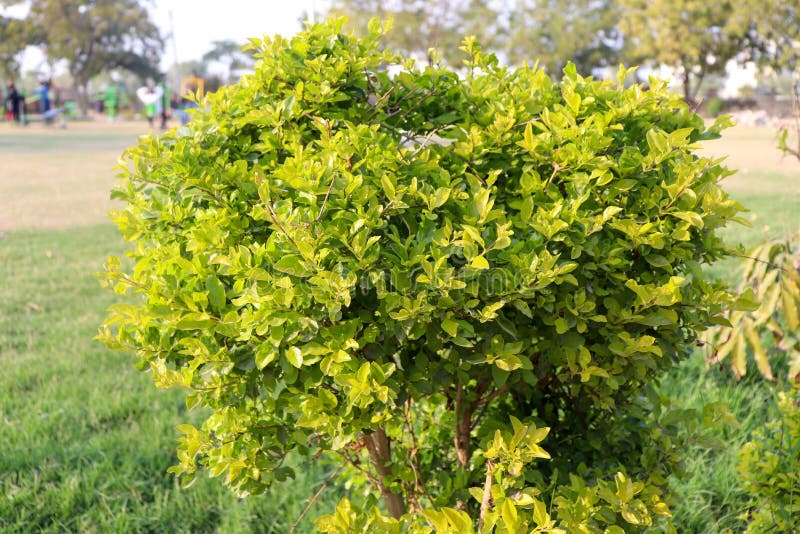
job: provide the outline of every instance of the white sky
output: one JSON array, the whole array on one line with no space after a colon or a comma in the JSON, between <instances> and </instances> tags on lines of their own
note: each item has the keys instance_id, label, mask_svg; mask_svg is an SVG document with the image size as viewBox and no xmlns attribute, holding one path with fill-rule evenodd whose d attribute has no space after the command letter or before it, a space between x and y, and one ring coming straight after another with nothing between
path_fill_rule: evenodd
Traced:
<instances>
[{"instance_id":1,"label":"white sky","mask_svg":"<svg viewBox=\"0 0 800 534\"><path fill-rule=\"evenodd\" d=\"M266 34L292 35L301 29L300 18L304 12L309 13L315 8L317 12L329 5L326 0L155 0L151 13L153 19L166 37L170 34L170 12L172 15L178 62L199 58L210 49L212 41L228 39L244 43L250 37L262 37ZM166 57L162 64L162 68L166 68L175 61L172 43L168 38L164 53Z\"/></svg>"}]
</instances>

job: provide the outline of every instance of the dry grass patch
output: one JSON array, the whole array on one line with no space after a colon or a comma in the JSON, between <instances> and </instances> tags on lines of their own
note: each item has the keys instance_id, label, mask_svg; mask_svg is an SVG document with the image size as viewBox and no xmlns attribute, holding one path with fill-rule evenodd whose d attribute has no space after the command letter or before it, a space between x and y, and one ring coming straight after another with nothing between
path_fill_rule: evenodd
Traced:
<instances>
[{"instance_id":1,"label":"dry grass patch","mask_svg":"<svg viewBox=\"0 0 800 534\"><path fill-rule=\"evenodd\" d=\"M109 195L115 181L115 167L122 151L136 141L137 136L147 131L146 123L133 122L129 123L82 122L69 124L66 129L34 124L23 127L6 124L0 127L0 231L27 228L53 229L85 226L108 222L107 212L115 206Z\"/></svg>"}]
</instances>

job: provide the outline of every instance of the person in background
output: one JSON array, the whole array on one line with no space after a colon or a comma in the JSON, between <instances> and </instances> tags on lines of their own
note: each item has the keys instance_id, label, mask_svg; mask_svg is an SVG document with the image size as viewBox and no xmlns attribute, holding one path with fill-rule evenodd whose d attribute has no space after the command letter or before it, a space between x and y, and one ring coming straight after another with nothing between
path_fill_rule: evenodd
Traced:
<instances>
[{"instance_id":1,"label":"person in background","mask_svg":"<svg viewBox=\"0 0 800 534\"><path fill-rule=\"evenodd\" d=\"M167 122L169 115L169 111L171 107L171 101L170 97L169 92L164 83L160 82L158 85L162 92L159 102L158 106L160 109L161 122L160 127L164 131L167 127Z\"/></svg>"},{"instance_id":2,"label":"person in background","mask_svg":"<svg viewBox=\"0 0 800 534\"><path fill-rule=\"evenodd\" d=\"M106 111L108 118L108 122L113 122L116 114L118 101L118 97L116 88L112 85L106 88L104 95L104 107Z\"/></svg>"},{"instance_id":3,"label":"person in background","mask_svg":"<svg viewBox=\"0 0 800 534\"><path fill-rule=\"evenodd\" d=\"M155 88L149 84L148 85L140 88L136 91L137 96L144 105L144 112L150 126L151 128L153 125L155 116L162 112L159 108L163 94L163 90L160 86Z\"/></svg>"},{"instance_id":4,"label":"person in background","mask_svg":"<svg viewBox=\"0 0 800 534\"><path fill-rule=\"evenodd\" d=\"M39 94L40 110L42 114L46 114L51 108L51 103L49 93L51 81L47 80L42 80L37 91Z\"/></svg>"},{"instance_id":5,"label":"person in background","mask_svg":"<svg viewBox=\"0 0 800 534\"><path fill-rule=\"evenodd\" d=\"M95 104L95 110L99 116L104 112L104 103L102 91L96 91L94 96Z\"/></svg>"},{"instance_id":6,"label":"person in background","mask_svg":"<svg viewBox=\"0 0 800 534\"><path fill-rule=\"evenodd\" d=\"M10 113L11 117L15 122L20 123L21 119L21 113L24 108L24 96L18 92L13 82L8 82L8 93L5 100L6 104L6 108Z\"/></svg>"}]
</instances>

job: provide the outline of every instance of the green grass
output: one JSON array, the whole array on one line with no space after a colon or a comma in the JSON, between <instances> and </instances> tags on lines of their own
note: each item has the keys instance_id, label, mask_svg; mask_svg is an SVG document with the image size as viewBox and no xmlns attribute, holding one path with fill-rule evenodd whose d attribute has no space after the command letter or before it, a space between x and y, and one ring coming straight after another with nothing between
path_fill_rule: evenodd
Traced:
<instances>
[{"instance_id":1,"label":"green grass","mask_svg":"<svg viewBox=\"0 0 800 534\"><path fill-rule=\"evenodd\" d=\"M108 305L116 296L100 288L94 274L109 253L120 254L124 246L111 224L63 231L13 231L0 238L0 280L8 281L0 286L0 496L0 532L66 531L71 532L287 532L328 470L323 466L299 468L297 481L268 495L239 501L216 480L203 478L190 489L181 489L166 469L175 462L176 424L199 420L199 414L186 412L182 391L158 391L145 375L135 369L132 355L111 352L92 339ZM308 518L331 509L332 494L323 499ZM298 531L309 531L311 523L307 518Z\"/></svg>"},{"instance_id":2,"label":"green grass","mask_svg":"<svg viewBox=\"0 0 800 534\"><path fill-rule=\"evenodd\" d=\"M697 354L672 370L662 381L661 391L677 401L682 407L700 410L707 403L724 402L739 425L713 433L722 445L716 449L701 445L689 446L684 455L685 473L682 478L674 477L671 482L676 503L672 509L678 532L716 533L727 532L742 532L746 525L738 516L747 508L748 496L740 487L735 469L739 450L749 439L754 430L778 414L776 402L776 385L763 379L752 365L746 377L737 381L728 370L716 366L707 370L701 354ZM784 379L778 387L786 386Z\"/></svg>"},{"instance_id":3,"label":"green grass","mask_svg":"<svg viewBox=\"0 0 800 534\"><path fill-rule=\"evenodd\" d=\"M734 225L726 232L726 238L734 242L740 242L749 247L766 238L777 238L784 237L800 230L800 174L793 175L773 172L748 172L728 189L731 195L748 209L743 218L747 218L752 226Z\"/></svg>"}]
</instances>

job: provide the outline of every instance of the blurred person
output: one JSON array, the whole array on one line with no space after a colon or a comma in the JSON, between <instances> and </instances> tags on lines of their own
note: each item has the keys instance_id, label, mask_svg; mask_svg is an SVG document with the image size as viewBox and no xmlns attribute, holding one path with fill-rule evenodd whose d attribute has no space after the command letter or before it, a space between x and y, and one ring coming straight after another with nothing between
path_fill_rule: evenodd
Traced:
<instances>
[{"instance_id":1,"label":"blurred person","mask_svg":"<svg viewBox=\"0 0 800 534\"><path fill-rule=\"evenodd\" d=\"M164 83L160 82L158 86L162 91L161 97L159 99L157 107L160 111L161 122L160 127L164 131L167 127L167 122L169 115L171 107L171 101L170 97L169 92Z\"/></svg>"},{"instance_id":2,"label":"blurred person","mask_svg":"<svg viewBox=\"0 0 800 534\"><path fill-rule=\"evenodd\" d=\"M51 110L51 102L49 94L51 82L50 80L44 80L40 82L40 85L37 91L39 95L40 109L41 113L44 114Z\"/></svg>"},{"instance_id":3,"label":"blurred person","mask_svg":"<svg viewBox=\"0 0 800 534\"><path fill-rule=\"evenodd\" d=\"M104 101L102 92L98 89L95 93L94 98L95 110L100 116L104 110Z\"/></svg>"},{"instance_id":4,"label":"blurred person","mask_svg":"<svg viewBox=\"0 0 800 534\"><path fill-rule=\"evenodd\" d=\"M161 102L161 99L163 95L163 89L160 87L153 87L150 83L147 86L141 87L136 91L136 94L139 99L144 105L144 111L150 127L153 127L155 116L159 113L158 106Z\"/></svg>"},{"instance_id":5,"label":"blurred person","mask_svg":"<svg viewBox=\"0 0 800 534\"><path fill-rule=\"evenodd\" d=\"M24 96L17 89L13 82L9 82L7 95L5 100L7 113L14 122L21 123L21 116L24 111L25 100Z\"/></svg>"},{"instance_id":6,"label":"blurred person","mask_svg":"<svg viewBox=\"0 0 800 534\"><path fill-rule=\"evenodd\" d=\"M108 122L113 122L115 119L117 109L118 101L117 89L113 86L109 86L105 89L103 102L108 118Z\"/></svg>"}]
</instances>

